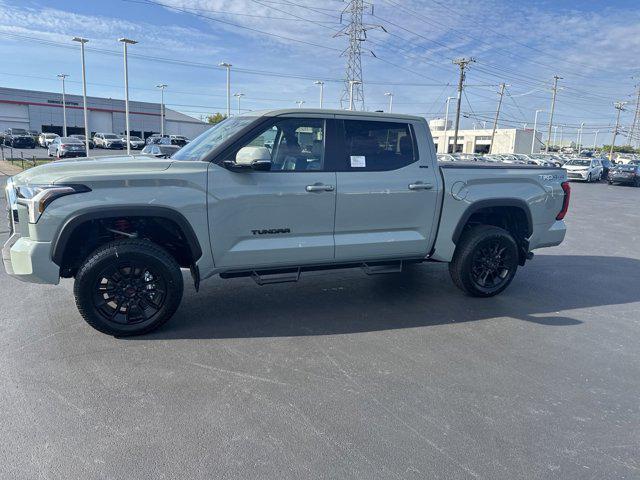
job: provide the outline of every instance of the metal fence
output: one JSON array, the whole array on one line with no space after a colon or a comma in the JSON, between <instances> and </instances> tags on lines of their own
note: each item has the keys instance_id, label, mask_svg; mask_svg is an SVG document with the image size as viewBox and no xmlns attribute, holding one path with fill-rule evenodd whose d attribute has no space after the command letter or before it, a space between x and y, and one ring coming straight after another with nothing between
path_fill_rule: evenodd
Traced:
<instances>
[{"instance_id":1,"label":"metal fence","mask_svg":"<svg viewBox=\"0 0 640 480\"><path fill-rule=\"evenodd\" d=\"M19 166L23 169L33 167L40 163L48 162L52 159L40 159L33 155L29 156L25 156L23 151L15 152L14 151L13 147L2 145L0 145L0 160L8 162L14 165Z\"/></svg>"}]
</instances>

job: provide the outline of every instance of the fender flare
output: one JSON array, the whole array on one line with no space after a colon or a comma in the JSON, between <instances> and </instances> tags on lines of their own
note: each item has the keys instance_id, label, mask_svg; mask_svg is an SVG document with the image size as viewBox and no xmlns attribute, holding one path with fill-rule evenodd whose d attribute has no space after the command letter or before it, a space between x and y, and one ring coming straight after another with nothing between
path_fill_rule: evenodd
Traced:
<instances>
[{"instance_id":1,"label":"fender flare","mask_svg":"<svg viewBox=\"0 0 640 480\"><path fill-rule=\"evenodd\" d=\"M453 244L457 244L465 226L473 214L485 208L506 207L513 207L518 208L524 211L527 221L527 238L533 233L533 224L531 212L529 206L524 200L516 198L503 198L499 199L494 199L480 200L469 205L462 215L455 228L452 237Z\"/></svg>"},{"instance_id":2,"label":"fender flare","mask_svg":"<svg viewBox=\"0 0 640 480\"><path fill-rule=\"evenodd\" d=\"M202 250L197 237L190 223L181 213L168 207L150 206L124 206L116 208L110 207L103 208L99 207L76 213L67 218L57 233L52 244L52 260L56 265L61 266L67 244L74 232L80 225L88 221L114 217L157 217L173 221L181 231L187 241L194 264L202 255Z\"/></svg>"}]
</instances>

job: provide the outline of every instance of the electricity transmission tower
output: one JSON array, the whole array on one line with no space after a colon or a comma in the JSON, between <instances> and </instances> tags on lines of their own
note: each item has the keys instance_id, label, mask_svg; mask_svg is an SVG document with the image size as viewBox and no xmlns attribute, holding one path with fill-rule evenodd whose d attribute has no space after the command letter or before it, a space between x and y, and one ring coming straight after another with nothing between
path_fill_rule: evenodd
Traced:
<instances>
[{"instance_id":1,"label":"electricity transmission tower","mask_svg":"<svg viewBox=\"0 0 640 480\"><path fill-rule=\"evenodd\" d=\"M349 0L341 15L341 24L344 15L348 15L349 21L335 36L347 36L349 39L349 44L347 48L341 55L347 57L346 72L345 82L340 101L341 108L346 108L350 106L356 110L364 110L364 89L361 58L362 50L362 43L367 40L367 31L374 28L380 28L384 30L383 26L363 24L363 17L366 7L373 15L373 6L363 0Z\"/></svg>"}]
</instances>

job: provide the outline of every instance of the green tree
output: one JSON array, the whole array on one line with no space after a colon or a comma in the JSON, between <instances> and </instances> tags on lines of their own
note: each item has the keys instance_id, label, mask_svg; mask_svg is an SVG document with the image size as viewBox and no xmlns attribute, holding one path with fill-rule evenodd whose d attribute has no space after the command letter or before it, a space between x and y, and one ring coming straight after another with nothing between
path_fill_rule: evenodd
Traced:
<instances>
[{"instance_id":1,"label":"green tree","mask_svg":"<svg viewBox=\"0 0 640 480\"><path fill-rule=\"evenodd\" d=\"M227 118L226 115L223 114L219 112L216 112L215 114L207 116L206 119L209 124L216 124L222 121Z\"/></svg>"}]
</instances>

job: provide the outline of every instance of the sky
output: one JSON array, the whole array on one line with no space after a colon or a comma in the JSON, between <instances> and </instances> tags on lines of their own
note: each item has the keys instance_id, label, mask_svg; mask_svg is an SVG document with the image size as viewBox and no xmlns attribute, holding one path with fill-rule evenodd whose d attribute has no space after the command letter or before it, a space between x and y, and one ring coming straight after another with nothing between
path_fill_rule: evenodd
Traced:
<instances>
[{"instance_id":1,"label":"sky","mask_svg":"<svg viewBox=\"0 0 640 480\"><path fill-rule=\"evenodd\" d=\"M198 118L226 109L225 70L217 66L222 61L232 63L232 93L242 92L241 111L293 107L301 100L306 108L319 105L319 88L313 80L324 80L324 107L339 108L345 76L347 37L339 34L350 17L341 14L347 2L336 0L30 0L16 1L0 0L0 86L59 92L61 86L56 74L67 73L67 92L81 95L81 71L79 47L70 38L77 35L90 39L86 50L88 95L124 98L122 48L116 39L123 36L139 41L129 49L129 79L131 100L159 102L158 83L168 84L164 97L168 107ZM363 20L370 28L362 47L365 110L387 110L388 92L393 94L393 110L433 118L444 116L447 97L455 96L459 70L452 60L468 56L477 60L468 69L461 110L463 127L491 128L501 82L506 84L499 126L533 128L535 111L539 109L538 129L547 130L554 74L560 77L553 125L560 125L565 140L576 136L580 123L584 122L584 143L593 142L595 131L599 130L598 144L609 142L616 115L614 102L627 102L620 120L627 130L633 121L640 73L640 4L635 0L586 1L437 0L371 0ZM456 109L452 99L449 118ZM234 113L238 105L234 97L232 103Z\"/></svg>"}]
</instances>

